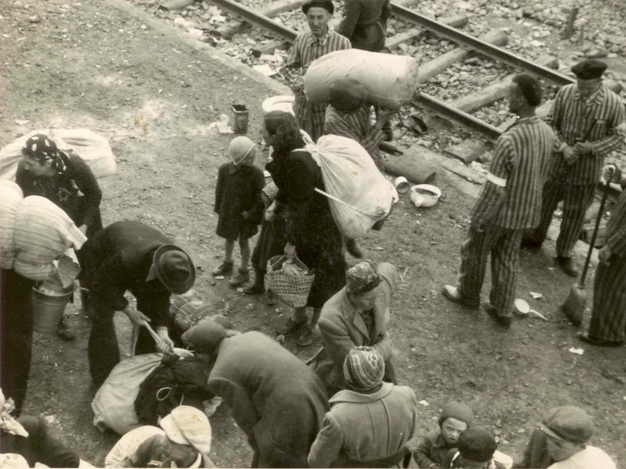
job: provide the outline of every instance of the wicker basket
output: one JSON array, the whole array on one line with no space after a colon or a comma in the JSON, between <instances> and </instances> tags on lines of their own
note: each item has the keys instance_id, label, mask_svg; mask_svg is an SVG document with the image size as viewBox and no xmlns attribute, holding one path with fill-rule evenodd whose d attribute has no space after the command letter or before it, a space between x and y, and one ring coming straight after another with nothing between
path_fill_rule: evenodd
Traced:
<instances>
[{"instance_id":1,"label":"wicker basket","mask_svg":"<svg viewBox=\"0 0 626 469\"><path fill-rule=\"evenodd\" d=\"M315 274L309 271L306 265L296 257L295 260L298 267L307 270L307 275L299 276L286 275L283 271L283 263L288 259L283 255L273 257L268 261L265 279L265 284L267 289L272 291L278 298L286 304L293 307L302 307L306 306L310 291L315 278Z\"/></svg>"}]
</instances>

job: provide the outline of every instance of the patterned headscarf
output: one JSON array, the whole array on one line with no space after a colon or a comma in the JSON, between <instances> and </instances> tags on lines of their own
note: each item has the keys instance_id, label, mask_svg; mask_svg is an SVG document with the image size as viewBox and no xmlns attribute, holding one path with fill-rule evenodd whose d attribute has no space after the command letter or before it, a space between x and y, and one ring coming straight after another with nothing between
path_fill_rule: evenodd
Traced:
<instances>
[{"instance_id":1,"label":"patterned headscarf","mask_svg":"<svg viewBox=\"0 0 626 469\"><path fill-rule=\"evenodd\" d=\"M42 134L36 134L27 140L23 149L22 150L22 154L35 159L41 164L51 161L51 167L54 168L57 174L61 174L65 172L67 165L67 155L58 149L56 143L46 135Z\"/></svg>"},{"instance_id":2,"label":"patterned headscarf","mask_svg":"<svg viewBox=\"0 0 626 469\"><path fill-rule=\"evenodd\" d=\"M357 392L370 393L377 391L381 386L385 370L385 366L383 358L378 351L370 347L360 346L351 350L346 357L344 361L343 368L344 376L349 386Z\"/></svg>"},{"instance_id":3,"label":"patterned headscarf","mask_svg":"<svg viewBox=\"0 0 626 469\"><path fill-rule=\"evenodd\" d=\"M346 274L346 284L348 293L359 294L371 290L380 284L381 280L380 276L376 272L374 267L371 263L366 261L367 262L360 262L348 270Z\"/></svg>"}]
</instances>

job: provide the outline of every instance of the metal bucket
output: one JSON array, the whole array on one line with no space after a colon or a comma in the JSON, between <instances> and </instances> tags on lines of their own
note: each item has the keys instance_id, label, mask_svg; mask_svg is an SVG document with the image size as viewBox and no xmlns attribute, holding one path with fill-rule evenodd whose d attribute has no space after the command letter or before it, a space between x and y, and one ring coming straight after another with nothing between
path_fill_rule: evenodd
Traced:
<instances>
[{"instance_id":1,"label":"metal bucket","mask_svg":"<svg viewBox=\"0 0 626 469\"><path fill-rule=\"evenodd\" d=\"M72 286L59 296L46 295L36 288L33 288L32 297L34 321L33 330L38 333L47 334L56 333L58 324L62 317L67 304L73 293L74 287Z\"/></svg>"},{"instance_id":2,"label":"metal bucket","mask_svg":"<svg viewBox=\"0 0 626 469\"><path fill-rule=\"evenodd\" d=\"M247 133L248 127L249 111L244 104L233 104L232 109L234 115L233 132L236 134L243 134Z\"/></svg>"}]
</instances>

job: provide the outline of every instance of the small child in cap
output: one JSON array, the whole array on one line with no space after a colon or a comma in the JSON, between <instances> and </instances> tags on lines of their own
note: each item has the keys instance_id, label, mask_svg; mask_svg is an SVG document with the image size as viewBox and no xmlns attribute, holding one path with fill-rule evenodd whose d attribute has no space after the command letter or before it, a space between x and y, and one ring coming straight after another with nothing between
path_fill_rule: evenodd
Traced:
<instances>
[{"instance_id":1,"label":"small child in cap","mask_svg":"<svg viewBox=\"0 0 626 469\"><path fill-rule=\"evenodd\" d=\"M226 240L224 260L221 265L212 271L214 276L231 274L233 267L233 257L234 243L238 240L241 252L241 264L236 274L230 279L229 284L233 289L249 281L249 272L250 252L249 239L257 233L259 225L262 221L264 205L261 193L265 185L263 171L254 165L256 153L256 145L248 137L240 136L233 139L230 144L228 150L231 161L219 167L215 196L214 212L219 216L216 234Z\"/></svg>"},{"instance_id":2,"label":"small child in cap","mask_svg":"<svg viewBox=\"0 0 626 469\"><path fill-rule=\"evenodd\" d=\"M441 468L487 469L506 469L505 465L494 459L494 454L497 449L497 444L492 433L484 428L477 427L473 427L462 432L458 440L458 450L451 450L444 459Z\"/></svg>"},{"instance_id":3,"label":"small child in cap","mask_svg":"<svg viewBox=\"0 0 626 469\"><path fill-rule=\"evenodd\" d=\"M413 455L419 467L426 469L440 467L444 458L452 449L456 449L458 443L459 435L471 426L474 417L471 408L465 404L459 401L452 401L445 404L442 409L438 422L440 428L425 437L414 452Z\"/></svg>"}]
</instances>

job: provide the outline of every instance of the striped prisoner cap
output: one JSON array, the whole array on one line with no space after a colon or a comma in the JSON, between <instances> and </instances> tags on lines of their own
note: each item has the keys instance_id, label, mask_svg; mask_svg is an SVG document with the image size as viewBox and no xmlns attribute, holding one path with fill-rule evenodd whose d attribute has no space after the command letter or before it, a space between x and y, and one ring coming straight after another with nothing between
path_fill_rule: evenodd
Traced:
<instances>
[{"instance_id":1,"label":"striped prisoner cap","mask_svg":"<svg viewBox=\"0 0 626 469\"><path fill-rule=\"evenodd\" d=\"M370 347L361 346L353 349L349 352L344 361L343 370L345 378L350 387L356 391L371 392L378 390L381 385L385 370L385 366L383 358L376 350Z\"/></svg>"}]
</instances>

